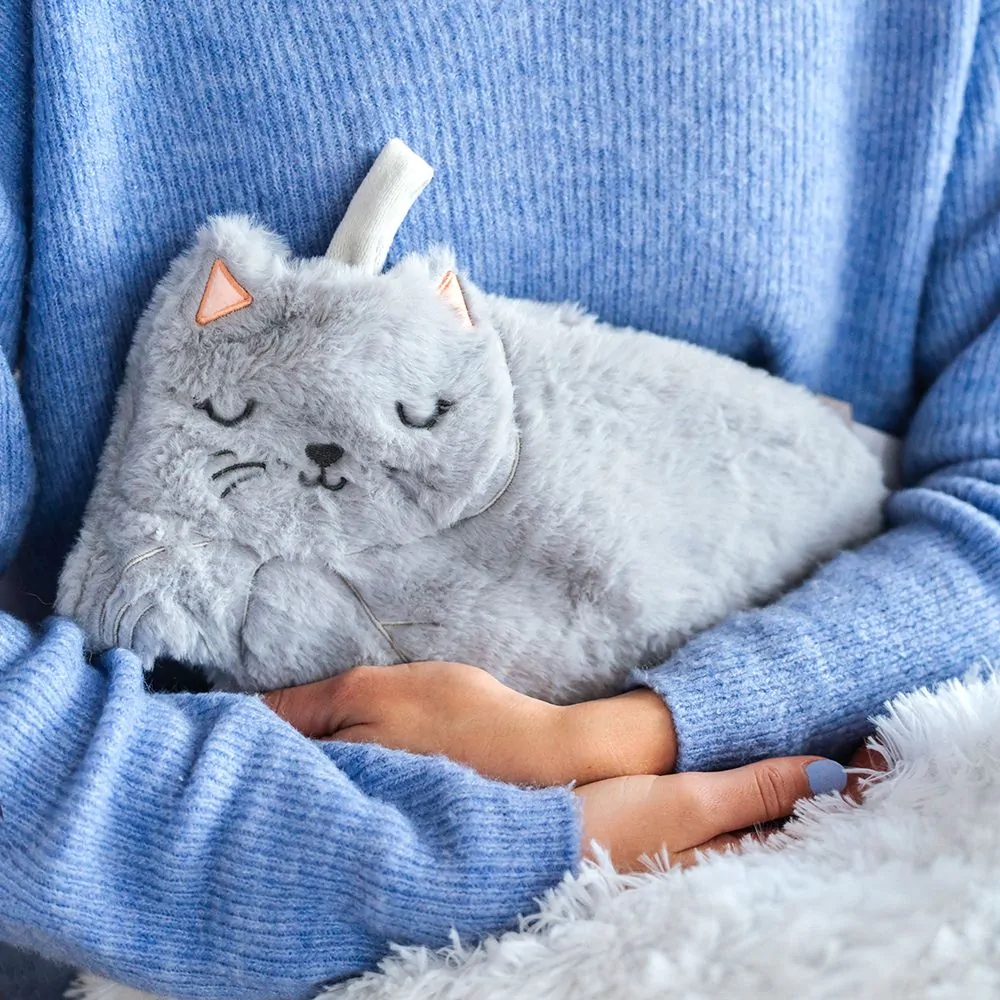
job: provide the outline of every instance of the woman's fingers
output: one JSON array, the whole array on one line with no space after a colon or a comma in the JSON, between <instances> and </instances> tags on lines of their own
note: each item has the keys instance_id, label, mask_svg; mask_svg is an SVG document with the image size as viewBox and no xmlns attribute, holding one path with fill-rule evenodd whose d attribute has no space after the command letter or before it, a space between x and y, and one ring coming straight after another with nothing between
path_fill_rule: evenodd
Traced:
<instances>
[{"instance_id":1,"label":"woman's fingers","mask_svg":"<svg viewBox=\"0 0 1000 1000\"><path fill-rule=\"evenodd\" d=\"M834 761L815 757L791 757L766 760L726 771L678 776L690 779L691 787L687 794L693 795L697 804L691 811L692 819L688 832L689 842L681 847L697 846L721 835L788 817L798 800L807 796L844 791L848 776L843 767Z\"/></svg>"},{"instance_id":2,"label":"woman's fingers","mask_svg":"<svg viewBox=\"0 0 1000 1000\"><path fill-rule=\"evenodd\" d=\"M356 724L355 707L362 699L362 690L369 681L370 668L360 667L337 676L308 684L271 691L263 696L264 702L278 715L308 737L313 738L327 737L341 727Z\"/></svg>"},{"instance_id":3,"label":"woman's fingers","mask_svg":"<svg viewBox=\"0 0 1000 1000\"><path fill-rule=\"evenodd\" d=\"M339 729L334 733L321 737L322 741L334 742L379 743L391 749L394 748L390 742L381 738L376 728L366 724L358 724Z\"/></svg>"},{"instance_id":4,"label":"woman's fingers","mask_svg":"<svg viewBox=\"0 0 1000 1000\"><path fill-rule=\"evenodd\" d=\"M575 793L581 801L583 820L583 850L587 856L594 841L610 852L613 863L621 870L642 870L645 858L664 850L682 863L694 861L696 850L718 849L736 844L741 831L786 817L792 813L796 802L803 797L844 790L847 772L836 762L814 757L794 757L764 761L729 771L710 773L690 773L660 776L632 776L601 781L576 788Z\"/></svg>"},{"instance_id":5,"label":"woman's fingers","mask_svg":"<svg viewBox=\"0 0 1000 1000\"><path fill-rule=\"evenodd\" d=\"M727 833L714 838L700 845L670 854L669 861L672 868L676 866L687 868L697 864L703 855L730 851L738 852L749 843L762 841L768 836L768 832L759 832L755 830L745 830L737 833Z\"/></svg>"}]
</instances>

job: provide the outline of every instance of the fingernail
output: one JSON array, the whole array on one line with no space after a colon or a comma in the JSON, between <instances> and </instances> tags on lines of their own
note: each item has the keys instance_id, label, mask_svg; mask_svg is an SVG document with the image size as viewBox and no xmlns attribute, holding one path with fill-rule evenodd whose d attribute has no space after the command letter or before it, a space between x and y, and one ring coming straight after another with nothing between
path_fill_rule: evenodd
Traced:
<instances>
[{"instance_id":1,"label":"fingernail","mask_svg":"<svg viewBox=\"0 0 1000 1000\"><path fill-rule=\"evenodd\" d=\"M847 772L840 764L832 760L822 759L810 763L804 767L812 795L816 796L833 792L841 792L845 789L847 782Z\"/></svg>"}]
</instances>

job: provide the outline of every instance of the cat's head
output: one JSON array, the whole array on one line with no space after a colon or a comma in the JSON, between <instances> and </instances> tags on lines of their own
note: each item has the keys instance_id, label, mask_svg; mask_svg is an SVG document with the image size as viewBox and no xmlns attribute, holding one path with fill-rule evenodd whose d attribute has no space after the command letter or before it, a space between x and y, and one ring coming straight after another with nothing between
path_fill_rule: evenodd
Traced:
<instances>
[{"instance_id":1,"label":"cat's head","mask_svg":"<svg viewBox=\"0 0 1000 1000\"><path fill-rule=\"evenodd\" d=\"M217 217L200 231L192 248L176 260L156 290L137 332L109 450L114 451L101 470L134 509L183 520L205 538L237 540L268 556L335 558L373 546L396 545L440 531L486 505L508 477L516 450L512 387L501 340L477 305L478 298L443 258L407 258L385 275L371 275L326 258L294 259L279 238L242 217Z\"/></svg>"}]
</instances>

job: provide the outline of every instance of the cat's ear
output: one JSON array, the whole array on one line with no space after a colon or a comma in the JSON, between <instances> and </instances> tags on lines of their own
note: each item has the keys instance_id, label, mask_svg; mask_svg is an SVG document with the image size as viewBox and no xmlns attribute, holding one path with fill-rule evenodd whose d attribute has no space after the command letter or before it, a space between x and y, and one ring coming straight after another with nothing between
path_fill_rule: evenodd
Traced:
<instances>
[{"instance_id":1,"label":"cat's ear","mask_svg":"<svg viewBox=\"0 0 1000 1000\"><path fill-rule=\"evenodd\" d=\"M475 305L475 288L467 289L458 275L454 254L447 246L432 246L426 254L410 254L401 259L388 274L389 279L420 283L429 283L437 295L451 310L464 328L471 329L477 325L473 318L474 313L470 306L470 291Z\"/></svg>"},{"instance_id":2,"label":"cat's ear","mask_svg":"<svg viewBox=\"0 0 1000 1000\"><path fill-rule=\"evenodd\" d=\"M445 272L437 283L435 290L437 295L451 308L463 326L470 329L474 326L460 279L454 270L450 269Z\"/></svg>"},{"instance_id":3,"label":"cat's ear","mask_svg":"<svg viewBox=\"0 0 1000 1000\"><path fill-rule=\"evenodd\" d=\"M284 241L248 216L213 216L199 229L192 247L179 264L186 288L180 305L186 321L203 328L234 315L240 330L247 323L256 326L254 316L263 304L275 301L275 291L287 269L290 252Z\"/></svg>"},{"instance_id":4,"label":"cat's ear","mask_svg":"<svg viewBox=\"0 0 1000 1000\"><path fill-rule=\"evenodd\" d=\"M195 318L198 326L205 326L223 317L250 306L253 302L253 295L233 275L223 258L217 257L212 263Z\"/></svg>"}]
</instances>

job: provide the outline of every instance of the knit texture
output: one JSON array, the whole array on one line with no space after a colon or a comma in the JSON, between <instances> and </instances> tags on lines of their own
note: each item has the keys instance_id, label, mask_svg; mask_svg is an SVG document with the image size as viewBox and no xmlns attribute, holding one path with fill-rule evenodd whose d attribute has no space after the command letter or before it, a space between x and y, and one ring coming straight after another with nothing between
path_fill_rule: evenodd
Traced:
<instances>
[{"instance_id":1,"label":"knit texture","mask_svg":"<svg viewBox=\"0 0 1000 1000\"><path fill-rule=\"evenodd\" d=\"M887 695L955 673L1000 647L1000 327L1000 40L994 2L923 0L886 4L703 0L602 4L356 0L350 4L94 0L15 0L0 11L0 302L0 455L0 554L14 554L25 589L47 601L83 513L135 321L157 277L209 212L250 212L290 239L296 254L320 253L378 149L397 134L437 168L436 178L403 225L393 255L445 241L481 288L510 295L580 302L606 320L682 337L723 351L853 404L857 419L905 436L905 486L889 504L890 531L870 545L841 557L778 605L746 613L691 643L660 668L638 677L666 696L677 720L682 768L721 766L772 752L843 751ZM54 623L39 637L7 617L0 623L0 935L160 992L206 997L235 982L247 996L306 993L309 984L371 965L391 938L439 943L453 923L471 935L503 924L572 862L577 834L569 795L494 786L450 765L376 750L311 746L245 698L146 695L134 659L117 651L88 666L74 626Z\"/></svg>"}]
</instances>

